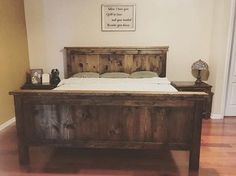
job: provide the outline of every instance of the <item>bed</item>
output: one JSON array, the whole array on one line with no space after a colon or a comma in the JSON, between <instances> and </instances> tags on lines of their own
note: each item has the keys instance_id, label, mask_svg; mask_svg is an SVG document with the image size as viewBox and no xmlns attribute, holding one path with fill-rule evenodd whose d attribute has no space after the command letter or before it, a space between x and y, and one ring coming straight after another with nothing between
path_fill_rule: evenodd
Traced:
<instances>
[{"instance_id":1,"label":"bed","mask_svg":"<svg viewBox=\"0 0 236 176\"><path fill-rule=\"evenodd\" d=\"M59 87L54 90L17 90L9 93L14 96L18 141L19 160L20 164L29 164L29 146L36 146L45 145L88 148L137 149L135 150L151 149L186 150L190 152L189 163L189 170L198 170L199 164L201 133L201 125L203 113L203 103L208 95L198 92L178 92L174 89L167 91L161 88L156 89L156 87L162 87L155 82L155 87L152 78L146 80L153 85L146 87L145 79L134 81L130 84L128 78L122 81L111 79L113 84L106 84L109 79L102 79L103 83L99 83L99 78L94 80L83 79L79 81L80 89L78 89L73 85L66 88ZM158 80L165 83L166 69L166 62L168 47L156 47L136 48L128 47L120 48L108 47L104 48L84 47L65 47L65 78L69 78L71 84L78 83L69 77L79 72L96 72L100 74L107 72L119 72L132 73L136 71L151 71L156 72L159 76ZM97 82L96 86L92 83Z\"/></svg>"}]
</instances>

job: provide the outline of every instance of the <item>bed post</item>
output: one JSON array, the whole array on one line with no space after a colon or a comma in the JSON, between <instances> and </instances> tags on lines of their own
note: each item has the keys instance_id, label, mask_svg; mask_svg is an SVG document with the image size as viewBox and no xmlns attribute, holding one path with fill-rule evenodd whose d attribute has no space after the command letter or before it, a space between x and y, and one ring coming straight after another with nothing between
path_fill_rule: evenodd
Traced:
<instances>
[{"instance_id":1,"label":"bed post","mask_svg":"<svg viewBox=\"0 0 236 176\"><path fill-rule=\"evenodd\" d=\"M197 171L199 168L200 150L201 142L201 137L202 119L203 115L202 111L204 102L202 101L196 101L195 103L194 114L193 125L193 129L192 140L190 148L189 168L189 171Z\"/></svg>"},{"instance_id":2,"label":"bed post","mask_svg":"<svg viewBox=\"0 0 236 176\"><path fill-rule=\"evenodd\" d=\"M72 71L72 65L71 50L68 48L64 48L66 53L66 57L64 61L64 77L66 78L70 78L68 77L73 76L71 75Z\"/></svg>"},{"instance_id":3,"label":"bed post","mask_svg":"<svg viewBox=\"0 0 236 176\"><path fill-rule=\"evenodd\" d=\"M14 96L15 108L16 124L18 140L18 153L19 161L20 165L25 165L29 164L29 147L26 143L26 138L25 134L24 121L23 109L22 103L23 105L22 98L20 95Z\"/></svg>"}]
</instances>

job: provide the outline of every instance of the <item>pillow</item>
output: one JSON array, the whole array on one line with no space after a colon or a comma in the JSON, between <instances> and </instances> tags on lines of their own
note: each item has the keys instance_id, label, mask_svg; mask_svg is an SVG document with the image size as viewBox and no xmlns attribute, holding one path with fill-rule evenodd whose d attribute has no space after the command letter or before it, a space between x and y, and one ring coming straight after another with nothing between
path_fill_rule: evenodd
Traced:
<instances>
[{"instance_id":1,"label":"pillow","mask_svg":"<svg viewBox=\"0 0 236 176\"><path fill-rule=\"evenodd\" d=\"M130 75L126 73L122 72L106 72L108 73L104 73L99 76L102 78L129 78Z\"/></svg>"},{"instance_id":2,"label":"pillow","mask_svg":"<svg viewBox=\"0 0 236 176\"><path fill-rule=\"evenodd\" d=\"M134 72L130 74L130 78L147 78L158 77L158 74L156 72L148 71L137 71L135 72Z\"/></svg>"},{"instance_id":3,"label":"pillow","mask_svg":"<svg viewBox=\"0 0 236 176\"><path fill-rule=\"evenodd\" d=\"M80 72L75 74L71 77L84 78L99 78L99 73L93 72Z\"/></svg>"}]
</instances>

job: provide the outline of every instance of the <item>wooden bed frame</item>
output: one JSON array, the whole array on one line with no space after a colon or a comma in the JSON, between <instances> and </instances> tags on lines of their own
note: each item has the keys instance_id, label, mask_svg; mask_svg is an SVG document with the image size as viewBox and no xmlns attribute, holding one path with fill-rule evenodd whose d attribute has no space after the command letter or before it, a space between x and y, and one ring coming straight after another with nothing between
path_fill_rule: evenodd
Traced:
<instances>
[{"instance_id":1,"label":"wooden bed frame","mask_svg":"<svg viewBox=\"0 0 236 176\"><path fill-rule=\"evenodd\" d=\"M190 151L189 170L198 170L199 166L201 131L201 126L204 100L208 96L204 93L190 92L161 93L159 92L131 92L81 91L35 90L17 90L9 93L14 96L18 141L19 160L20 164L29 164L29 146L46 145L75 147L82 148L105 148L128 149L157 149L186 150ZM89 48L65 47L66 56L65 77L69 77L77 72L84 71L95 71L101 73L115 71L123 71L129 73L138 70L148 70L155 71L162 77L166 75L166 59L167 47L137 48Z\"/></svg>"}]
</instances>

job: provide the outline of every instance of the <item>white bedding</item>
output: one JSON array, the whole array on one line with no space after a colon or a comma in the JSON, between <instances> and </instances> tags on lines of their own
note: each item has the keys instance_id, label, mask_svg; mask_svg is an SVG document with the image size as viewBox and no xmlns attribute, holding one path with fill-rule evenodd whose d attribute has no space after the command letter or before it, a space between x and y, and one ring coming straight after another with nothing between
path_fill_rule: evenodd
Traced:
<instances>
[{"instance_id":1,"label":"white bedding","mask_svg":"<svg viewBox=\"0 0 236 176\"><path fill-rule=\"evenodd\" d=\"M140 78L136 79L132 78L74 78L64 79L59 83L58 87L53 90L78 90L99 91L145 91L150 91L171 92L177 92L177 91L170 83L167 78L163 78L156 77L152 78Z\"/></svg>"}]
</instances>

